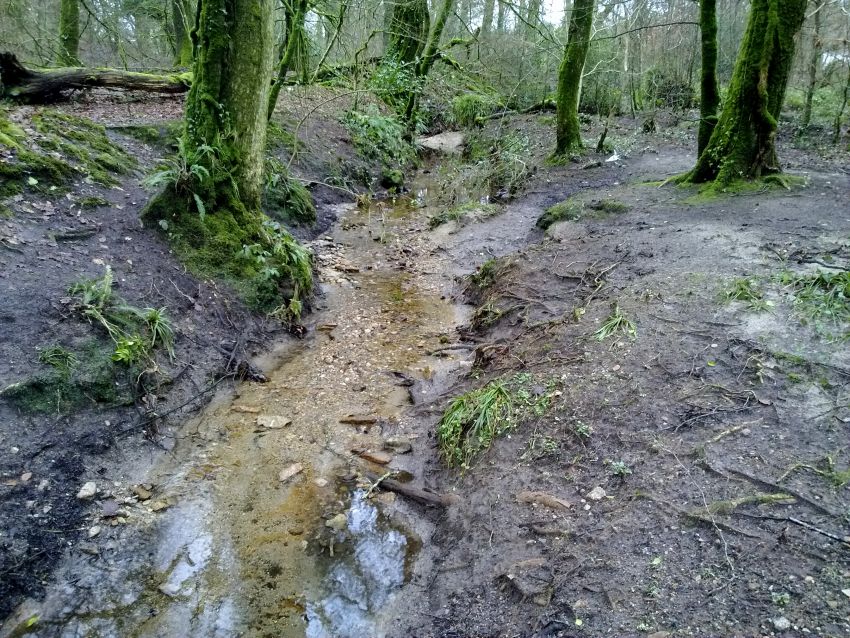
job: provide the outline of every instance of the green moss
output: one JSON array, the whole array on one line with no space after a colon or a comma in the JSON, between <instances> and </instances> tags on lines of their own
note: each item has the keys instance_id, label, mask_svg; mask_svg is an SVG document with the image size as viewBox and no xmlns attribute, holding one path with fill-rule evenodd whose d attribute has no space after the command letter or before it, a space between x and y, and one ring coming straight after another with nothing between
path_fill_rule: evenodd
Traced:
<instances>
[{"instance_id":1,"label":"green moss","mask_svg":"<svg viewBox=\"0 0 850 638\"><path fill-rule=\"evenodd\" d=\"M23 129L9 119L7 108L0 107L0 147L3 147L15 149L19 148L21 142L25 140L26 135Z\"/></svg>"},{"instance_id":2,"label":"green moss","mask_svg":"<svg viewBox=\"0 0 850 638\"><path fill-rule=\"evenodd\" d=\"M197 275L223 279L235 288L247 303L255 309L271 312L299 301L312 290L312 262L310 254L283 228L260 212L247 210L238 200L232 199L222 203L209 202L206 207L211 213L202 216L197 213L192 202L171 189L167 189L151 201L143 213L143 220L150 225L154 225L163 231L180 259Z\"/></svg>"},{"instance_id":3,"label":"green moss","mask_svg":"<svg viewBox=\"0 0 850 638\"><path fill-rule=\"evenodd\" d=\"M684 200L686 204L699 205L713 202L732 196L759 194L778 189L787 190L805 187L809 181L804 177L785 174L770 174L759 179L747 180L742 179L727 181L718 180L700 185L694 194ZM688 175L672 178L682 185L687 186Z\"/></svg>"},{"instance_id":4,"label":"green moss","mask_svg":"<svg viewBox=\"0 0 850 638\"><path fill-rule=\"evenodd\" d=\"M482 118L495 112L502 106L496 98L490 96L477 93L466 93L454 98L451 103L452 113L452 119L461 126L466 127L471 127L482 123Z\"/></svg>"},{"instance_id":5,"label":"green moss","mask_svg":"<svg viewBox=\"0 0 850 638\"><path fill-rule=\"evenodd\" d=\"M155 144L160 143L162 136L162 130L153 126L121 126L119 127L114 127L113 130L133 138L139 141L149 144Z\"/></svg>"},{"instance_id":6,"label":"green moss","mask_svg":"<svg viewBox=\"0 0 850 638\"><path fill-rule=\"evenodd\" d=\"M88 208L88 209L106 206L110 206L110 202L104 198L99 196L89 196L79 199L79 205L83 208Z\"/></svg>"},{"instance_id":7,"label":"green moss","mask_svg":"<svg viewBox=\"0 0 850 638\"><path fill-rule=\"evenodd\" d=\"M110 141L103 127L83 118L50 110L43 110L32 117L35 129L44 136L38 140L39 146L47 150L59 152L75 163L76 168L96 182L108 186L118 184L114 175L126 173L136 165L134 158Z\"/></svg>"},{"instance_id":8,"label":"green moss","mask_svg":"<svg viewBox=\"0 0 850 638\"><path fill-rule=\"evenodd\" d=\"M269 121L267 132L267 149L282 148L294 153L298 144L297 138L286 128L280 124L274 121Z\"/></svg>"},{"instance_id":9,"label":"green moss","mask_svg":"<svg viewBox=\"0 0 850 638\"><path fill-rule=\"evenodd\" d=\"M98 340L91 340L83 345L78 352L66 350L61 365L54 362L54 357L47 361L43 355L39 357L47 369L36 373L24 381L12 385L0 391L0 396L6 399L23 411L31 413L51 413L64 414L77 409L102 405L129 405L133 400L127 370L119 368L112 359L112 349L109 344Z\"/></svg>"},{"instance_id":10,"label":"green moss","mask_svg":"<svg viewBox=\"0 0 850 638\"><path fill-rule=\"evenodd\" d=\"M569 198L550 207L539 217L536 224L541 230L545 230L557 222L566 221L577 221L581 219L601 219L611 215L626 213L630 209L626 204L610 198L588 202L573 198Z\"/></svg>"}]
</instances>

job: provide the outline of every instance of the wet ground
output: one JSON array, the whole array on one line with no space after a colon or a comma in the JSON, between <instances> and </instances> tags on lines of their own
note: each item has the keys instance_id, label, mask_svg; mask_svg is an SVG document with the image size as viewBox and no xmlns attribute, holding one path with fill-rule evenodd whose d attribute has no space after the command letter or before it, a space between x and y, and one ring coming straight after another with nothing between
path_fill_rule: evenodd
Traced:
<instances>
[{"instance_id":1,"label":"wet ground","mask_svg":"<svg viewBox=\"0 0 850 638\"><path fill-rule=\"evenodd\" d=\"M203 412L176 430L176 446L167 454L115 448L67 489L69 500L84 480L97 483L80 536L45 587L46 596L23 603L0 635L80 636L538 637L559 636L850 636L850 515L847 485L850 362L846 345L805 320L777 274L827 268L840 272L850 261L847 173L841 167L789 151L792 166L810 177L805 189L751 193L710 202L691 199L694 193L645 184L688 168L691 148L674 133L664 139L633 136L616 161L541 168L518 197L482 219L429 228L428 217L444 209L445 172L425 166L408 198L325 209L340 222L313 242L323 290L303 341L287 339L255 360L270 380L220 391ZM524 420L463 472L445 467L432 436L440 415L454 395L518 373L547 401L545 411ZM544 208L573 195L621 202L620 213L561 222L545 233L534 226ZM722 301L737 278L760 280L771 310ZM449 496L433 509L380 487L382 477ZM485 296L468 295L468 275L493 258L500 268ZM550 126L533 116L513 123L545 152ZM594 336L617 305L635 327L600 340ZM486 324L474 324L473 312L488 304L499 311Z\"/></svg>"}]
</instances>

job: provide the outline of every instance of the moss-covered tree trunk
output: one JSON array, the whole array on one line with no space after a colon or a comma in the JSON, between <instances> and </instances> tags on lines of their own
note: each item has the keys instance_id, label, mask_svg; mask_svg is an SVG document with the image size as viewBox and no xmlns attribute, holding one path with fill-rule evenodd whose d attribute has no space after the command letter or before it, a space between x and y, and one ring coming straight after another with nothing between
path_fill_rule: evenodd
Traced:
<instances>
[{"instance_id":1,"label":"moss-covered tree trunk","mask_svg":"<svg viewBox=\"0 0 850 638\"><path fill-rule=\"evenodd\" d=\"M305 28L305 20L309 7L309 0L294 0L290 3L285 3L286 23L286 28L283 34L284 40L281 47L281 55L274 73L275 78L269 94L267 110L267 118L271 119L281 90L290 69L297 65L301 68L302 73L306 73L307 41L307 36Z\"/></svg>"},{"instance_id":2,"label":"moss-covered tree trunk","mask_svg":"<svg viewBox=\"0 0 850 638\"><path fill-rule=\"evenodd\" d=\"M568 39L559 71L557 94L556 144L555 155L562 156L583 147L578 114L583 71L589 47L596 0L575 0L569 28Z\"/></svg>"},{"instance_id":3,"label":"moss-covered tree trunk","mask_svg":"<svg viewBox=\"0 0 850 638\"><path fill-rule=\"evenodd\" d=\"M392 6L386 54L389 58L404 64L413 64L422 52L425 46L430 27L430 18L427 0L400 0Z\"/></svg>"},{"instance_id":4,"label":"moss-covered tree trunk","mask_svg":"<svg viewBox=\"0 0 850 638\"><path fill-rule=\"evenodd\" d=\"M191 65L192 61L192 43L189 34L191 14L191 8L189 0L172 0L171 5L171 19L174 42L174 48L175 56L174 65L180 67L187 67Z\"/></svg>"},{"instance_id":5,"label":"moss-covered tree trunk","mask_svg":"<svg viewBox=\"0 0 850 638\"><path fill-rule=\"evenodd\" d=\"M447 22L454 10L456 0L443 0L436 20L433 25L428 36L426 45L423 50L415 70L415 74L421 86L439 55L439 46ZM404 115L407 122L412 124L418 107L419 90L414 90L409 97Z\"/></svg>"},{"instance_id":6,"label":"moss-covered tree trunk","mask_svg":"<svg viewBox=\"0 0 850 638\"><path fill-rule=\"evenodd\" d=\"M775 144L777 125L794 56L795 38L803 23L807 0L753 0L746 32L740 49L722 113L706 147L700 156L694 169L685 177L685 181L702 182L715 181L723 185L738 179L756 179L766 174L780 171Z\"/></svg>"},{"instance_id":7,"label":"moss-covered tree trunk","mask_svg":"<svg viewBox=\"0 0 850 638\"><path fill-rule=\"evenodd\" d=\"M813 99L817 84L817 80L823 48L823 43L821 37L822 15L825 0L815 0L814 9L811 50L808 67L808 79L802 123L803 128L808 127L811 121Z\"/></svg>"},{"instance_id":8,"label":"moss-covered tree trunk","mask_svg":"<svg viewBox=\"0 0 850 638\"><path fill-rule=\"evenodd\" d=\"M716 0L700 0L701 58L701 74L700 123L698 133L698 158L707 146L717 122L717 115L720 105L720 95L716 72L718 52L717 43L717 31Z\"/></svg>"},{"instance_id":9,"label":"moss-covered tree trunk","mask_svg":"<svg viewBox=\"0 0 850 638\"><path fill-rule=\"evenodd\" d=\"M491 32L493 27L493 22L495 7L495 0L484 0L483 14L481 28L481 34L485 35Z\"/></svg>"},{"instance_id":10,"label":"moss-covered tree trunk","mask_svg":"<svg viewBox=\"0 0 850 638\"><path fill-rule=\"evenodd\" d=\"M199 0L201 4L197 56L193 66L193 83L187 99L184 144L189 151L208 145L221 150L218 160L233 179L220 180L213 195L220 205L234 199L239 200L248 210L259 210L267 126L267 113L274 51L273 16L273 0Z\"/></svg>"},{"instance_id":11,"label":"moss-covered tree trunk","mask_svg":"<svg viewBox=\"0 0 850 638\"><path fill-rule=\"evenodd\" d=\"M56 62L60 66L80 66L79 52L80 32L80 13L78 0L61 0L59 20L59 49Z\"/></svg>"}]
</instances>

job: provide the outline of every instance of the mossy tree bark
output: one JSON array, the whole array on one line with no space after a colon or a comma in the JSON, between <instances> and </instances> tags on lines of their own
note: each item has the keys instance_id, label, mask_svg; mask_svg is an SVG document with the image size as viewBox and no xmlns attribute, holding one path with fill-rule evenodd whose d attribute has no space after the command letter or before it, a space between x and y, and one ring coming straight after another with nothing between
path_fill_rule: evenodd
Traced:
<instances>
[{"instance_id":1,"label":"mossy tree bark","mask_svg":"<svg viewBox=\"0 0 850 638\"><path fill-rule=\"evenodd\" d=\"M583 71L589 47L596 0L575 0L568 33L568 40L559 71L557 94L556 140L555 156L562 156L583 147L578 114Z\"/></svg>"},{"instance_id":2,"label":"mossy tree bark","mask_svg":"<svg viewBox=\"0 0 850 638\"><path fill-rule=\"evenodd\" d=\"M221 164L211 174L226 172L230 178L217 181L211 194L217 205L229 206L234 200L242 203L246 209L259 211L266 143L267 117L274 51L273 14L274 0L199 0L198 45L193 70L193 83L187 99L184 146L190 153L208 145L218 150L216 161Z\"/></svg>"},{"instance_id":3,"label":"mossy tree bark","mask_svg":"<svg viewBox=\"0 0 850 638\"><path fill-rule=\"evenodd\" d=\"M717 33L716 0L700 0L701 53L702 57L701 68L701 74L700 123L698 133L698 158L707 146L717 122L717 115L720 105L720 94L716 71L718 54Z\"/></svg>"},{"instance_id":4,"label":"mossy tree bark","mask_svg":"<svg viewBox=\"0 0 850 638\"><path fill-rule=\"evenodd\" d=\"M292 0L292 3L284 3L286 19L286 28L283 35L285 39L281 47L281 55L275 71L275 77L268 100L267 117L271 119L282 87L285 83L288 72L298 61L302 74L306 74L306 65L308 38L305 28L305 20L309 7L309 0Z\"/></svg>"},{"instance_id":5,"label":"mossy tree bark","mask_svg":"<svg viewBox=\"0 0 850 638\"><path fill-rule=\"evenodd\" d=\"M80 31L80 13L78 0L61 0L59 20L59 50L56 62L60 66L80 66L79 53Z\"/></svg>"},{"instance_id":6,"label":"mossy tree bark","mask_svg":"<svg viewBox=\"0 0 850 638\"><path fill-rule=\"evenodd\" d=\"M807 0L753 0L747 28L736 62L726 101L717 124L706 147L700 156L695 167L683 180L700 183L712 181L727 184L738 179L754 179L780 170L775 144L777 125L793 61L796 35L802 26Z\"/></svg>"},{"instance_id":7,"label":"mossy tree bark","mask_svg":"<svg viewBox=\"0 0 850 638\"><path fill-rule=\"evenodd\" d=\"M439 45L448 20L454 10L456 0L443 0L437 18L432 27L428 36L427 41L416 66L415 73L421 86L440 54ZM405 111L405 119L409 124L413 122L418 106L419 90L414 90L409 97Z\"/></svg>"},{"instance_id":8,"label":"mossy tree bark","mask_svg":"<svg viewBox=\"0 0 850 638\"><path fill-rule=\"evenodd\" d=\"M808 127L811 121L813 99L817 84L817 80L823 48L823 43L821 37L822 15L825 0L816 0L814 3L813 18L812 41L808 69L808 79L802 123L803 128Z\"/></svg>"},{"instance_id":9,"label":"mossy tree bark","mask_svg":"<svg viewBox=\"0 0 850 638\"><path fill-rule=\"evenodd\" d=\"M189 36L191 15L191 6L189 0L171 0L171 18L174 43L175 58L174 63L176 67L189 67L192 62L192 42Z\"/></svg>"},{"instance_id":10,"label":"mossy tree bark","mask_svg":"<svg viewBox=\"0 0 850 638\"><path fill-rule=\"evenodd\" d=\"M424 50L430 27L430 17L427 0L399 0L392 6L390 21L386 55L396 61L405 64L413 64Z\"/></svg>"}]
</instances>

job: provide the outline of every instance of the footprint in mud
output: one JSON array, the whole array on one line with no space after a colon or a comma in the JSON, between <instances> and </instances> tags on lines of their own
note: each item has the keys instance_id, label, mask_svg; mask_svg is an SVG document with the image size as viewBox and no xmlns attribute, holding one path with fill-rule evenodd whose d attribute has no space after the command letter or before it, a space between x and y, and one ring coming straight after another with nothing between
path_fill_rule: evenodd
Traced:
<instances>
[{"instance_id":1,"label":"footprint in mud","mask_svg":"<svg viewBox=\"0 0 850 638\"><path fill-rule=\"evenodd\" d=\"M404 534L388 527L380 518L378 508L367 500L363 491L358 489L353 495L347 515L347 529L343 532L352 551L334 563L324 581L324 597L307 606L307 638L351 638L381 635L376 618L394 593L405 583L405 561L408 549L408 541Z\"/></svg>"}]
</instances>

